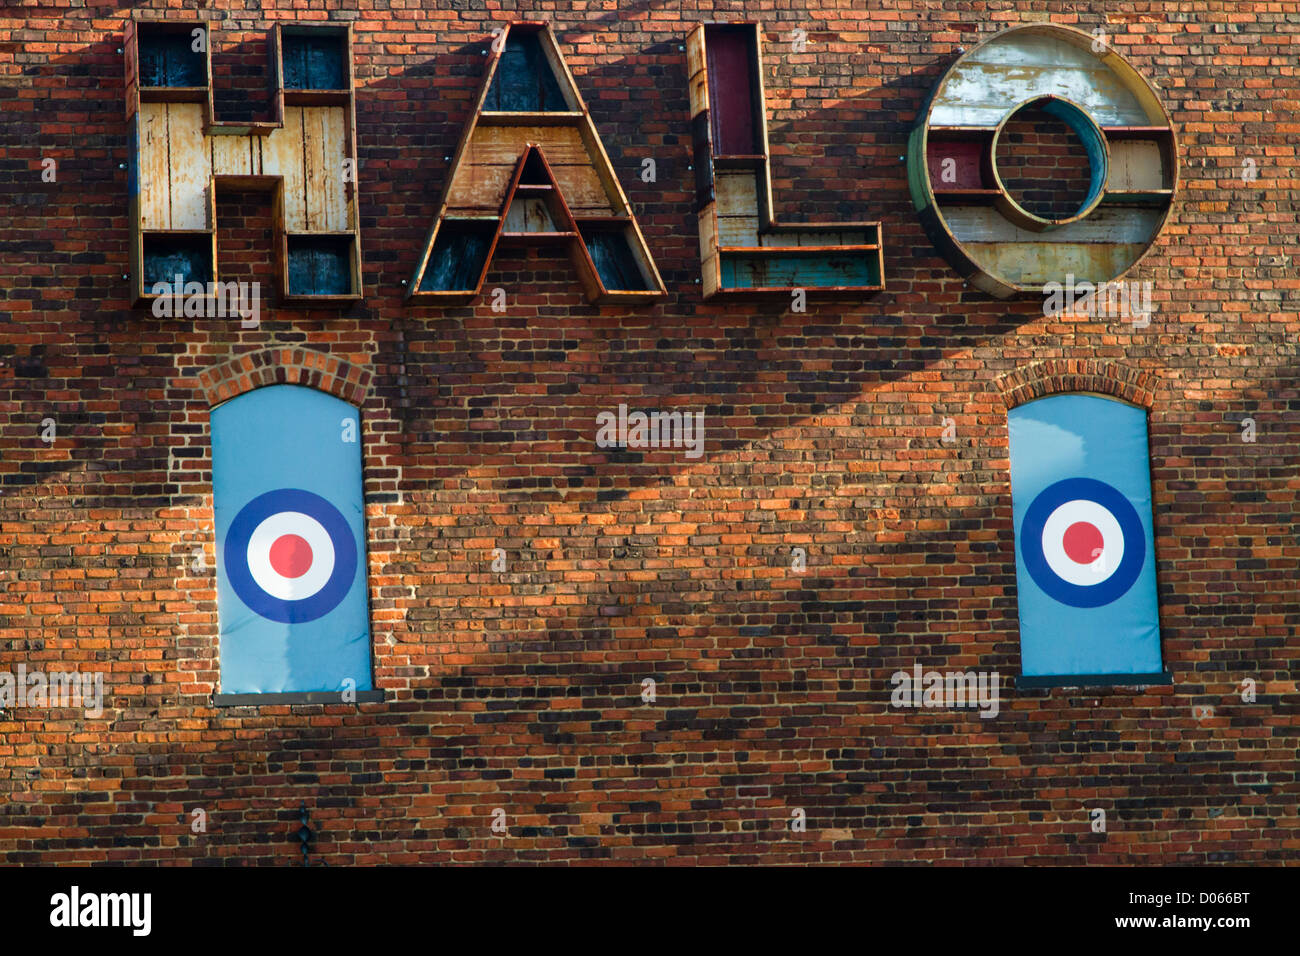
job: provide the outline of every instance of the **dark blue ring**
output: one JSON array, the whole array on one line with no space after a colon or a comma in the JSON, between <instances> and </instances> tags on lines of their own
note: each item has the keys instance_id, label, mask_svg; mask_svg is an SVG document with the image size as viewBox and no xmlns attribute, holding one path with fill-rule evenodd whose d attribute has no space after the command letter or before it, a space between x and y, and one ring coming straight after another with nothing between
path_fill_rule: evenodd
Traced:
<instances>
[{"instance_id":1,"label":"dark blue ring","mask_svg":"<svg viewBox=\"0 0 1300 956\"><path fill-rule=\"evenodd\" d=\"M224 553L227 577L235 592L251 610L265 618L283 623L303 623L318 619L338 606L351 588L357 569L357 549L354 535L345 518L327 499L313 493L297 489L279 489L262 494L248 502L234 518L227 532ZM262 521L274 514L288 511L301 512L317 520L329 535L335 551L335 563L330 578L320 590L309 597L294 601L279 599L265 592L253 578L247 562L247 549L252 534Z\"/></svg>"},{"instance_id":2,"label":"dark blue ring","mask_svg":"<svg viewBox=\"0 0 1300 956\"><path fill-rule=\"evenodd\" d=\"M1104 482L1087 478L1071 478L1054 483L1039 494L1026 511L1020 533L1021 554L1031 577L1044 593L1067 606L1086 608L1106 605L1123 596L1134 584L1144 564L1146 535L1136 509L1122 493ZM1107 509L1116 518L1124 539L1124 554L1119 566L1109 577L1095 585L1075 585L1060 578L1051 568L1042 550L1042 534L1047 518L1062 504L1075 499L1090 500Z\"/></svg>"}]
</instances>

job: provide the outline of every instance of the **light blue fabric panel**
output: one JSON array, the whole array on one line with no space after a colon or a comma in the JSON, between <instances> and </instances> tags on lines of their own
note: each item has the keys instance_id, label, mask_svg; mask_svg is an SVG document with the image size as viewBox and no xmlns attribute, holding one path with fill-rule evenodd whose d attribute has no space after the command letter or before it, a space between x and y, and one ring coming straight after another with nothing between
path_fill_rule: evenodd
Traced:
<instances>
[{"instance_id":1,"label":"light blue fabric panel","mask_svg":"<svg viewBox=\"0 0 1300 956\"><path fill-rule=\"evenodd\" d=\"M356 690L372 690L359 417L355 407L315 389L288 384L254 389L214 409L211 416L222 693L258 693L344 690L350 678ZM331 578L308 597L284 599L263 589L249 571L250 531L265 521L278 522L296 514L310 516L328 534L334 553Z\"/></svg>"},{"instance_id":2,"label":"light blue fabric panel","mask_svg":"<svg viewBox=\"0 0 1300 956\"><path fill-rule=\"evenodd\" d=\"M1153 674L1161 669L1150 473L1145 412L1120 402L1095 396L1069 394L1049 397L1018 406L1009 413L1011 477L1023 674L1031 676ZM1080 565L1074 572L1087 578L1081 583L1055 572L1064 563L1057 554L1055 566L1046 558L1054 525L1045 519L1060 507L1062 514L1086 514L1096 504L1114 518L1124 544L1123 557L1108 564L1099 556L1096 568Z\"/></svg>"}]
</instances>

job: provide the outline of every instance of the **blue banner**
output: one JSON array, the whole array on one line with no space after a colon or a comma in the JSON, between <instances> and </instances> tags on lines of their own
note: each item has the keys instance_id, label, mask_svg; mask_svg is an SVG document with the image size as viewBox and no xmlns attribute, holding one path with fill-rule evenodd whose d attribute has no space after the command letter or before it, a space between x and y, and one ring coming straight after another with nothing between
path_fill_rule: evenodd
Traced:
<instances>
[{"instance_id":1,"label":"blue banner","mask_svg":"<svg viewBox=\"0 0 1300 956\"><path fill-rule=\"evenodd\" d=\"M365 567L365 546L359 415L354 406L307 386L278 385L252 390L214 409L211 416L222 693L371 690L370 636Z\"/></svg>"},{"instance_id":2,"label":"blue banner","mask_svg":"<svg viewBox=\"0 0 1300 956\"><path fill-rule=\"evenodd\" d=\"M1009 414L1011 478L1023 675L1032 676L1158 674L1161 670L1160 643L1146 412L1113 399L1073 394L1047 397L1013 408Z\"/></svg>"}]
</instances>

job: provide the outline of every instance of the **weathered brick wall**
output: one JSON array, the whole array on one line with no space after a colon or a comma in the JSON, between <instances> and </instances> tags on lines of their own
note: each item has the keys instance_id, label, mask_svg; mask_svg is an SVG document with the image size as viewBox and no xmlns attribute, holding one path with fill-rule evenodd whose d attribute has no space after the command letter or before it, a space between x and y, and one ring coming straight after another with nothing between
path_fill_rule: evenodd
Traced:
<instances>
[{"instance_id":1,"label":"weathered brick wall","mask_svg":"<svg viewBox=\"0 0 1300 956\"><path fill-rule=\"evenodd\" d=\"M482 73L491 28L511 15L483 2L384 4L185 4L184 14L212 17L219 109L261 111L262 91L266 28L277 19L343 19L354 23L365 302L349 310L288 311L266 300L258 330L225 320L159 319L128 304L122 5L10 0L0 16L0 667L103 670L106 711L23 710L0 714L0 861L293 862L297 806L306 803L328 862L655 860L669 862L1279 862L1299 848L1296 685L1298 444L1296 100L1300 15L1285 3L922 2L862 3L519 4L520 15L552 21L671 294L657 307L588 307L566 260L535 252L496 259L486 285L506 289L507 308L406 306L402 296ZM1181 131L1183 186L1165 234L1129 278L1154 282L1156 313L1147 327L1085 316L1043 317L1042 301L997 302L967 288L927 242L911 209L902 155L919 106L956 51L1015 23L1045 18L1105 33L1159 88ZM362 404L375 679L390 695L383 704L213 708L218 671L208 412L225 390L301 377ZM890 709L888 675L902 668L1019 671L1006 406L1060 387L1118 394L1149 408L1163 653L1172 687L1005 691L1001 712ZM700 302L683 42L699 19L763 19L776 203L782 218L881 219L888 291L868 303L723 305ZM706 454L609 452L594 445L596 413L620 404L706 412ZM270 202L263 194L223 192L217 202L225 276L272 283ZM1088 809L1106 810L1107 833L1091 833ZM510 836L491 833L493 809L504 809ZM57 159L57 182L41 181L42 158ZM642 158L656 159L657 182L640 180ZM507 572L492 573L492 548L506 549ZM793 29L807 30L808 50L791 53ZM206 810L207 832L190 832L193 809ZM1259 684L1253 704L1237 692L1246 677ZM658 682L655 704L640 700L645 678ZM792 570L792 548L806 550L807 572ZM141 15L183 10L155 1Z\"/></svg>"},{"instance_id":2,"label":"weathered brick wall","mask_svg":"<svg viewBox=\"0 0 1300 956\"><path fill-rule=\"evenodd\" d=\"M1052 116L1040 107L1029 107L1020 111L1008 121L999 139L996 155L998 174L1013 197L1030 212L1054 220L1074 216L1089 198L1091 166L1082 142L1064 121Z\"/></svg>"}]
</instances>

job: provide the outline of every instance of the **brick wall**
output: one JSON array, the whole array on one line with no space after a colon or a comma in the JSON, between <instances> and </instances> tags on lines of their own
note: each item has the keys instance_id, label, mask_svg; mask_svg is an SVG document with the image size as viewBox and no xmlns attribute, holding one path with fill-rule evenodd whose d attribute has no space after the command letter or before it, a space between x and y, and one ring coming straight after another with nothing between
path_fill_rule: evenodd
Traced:
<instances>
[{"instance_id":1,"label":"brick wall","mask_svg":"<svg viewBox=\"0 0 1300 956\"><path fill-rule=\"evenodd\" d=\"M343 19L354 24L365 302L348 310L290 311L265 300L260 329L224 320L162 319L129 307L121 4L53 2L0 7L0 668L102 670L106 710L19 710L0 714L0 862L293 863L298 805L310 808L318 855L331 863L456 861L1263 863L1294 859L1299 843L1296 686L1298 449L1296 211L1299 18L1285 4L1037 2L854 4L519 4L520 15L552 21L671 294L661 305L622 309L587 306L568 261L536 251L497 258L485 285L506 289L507 308L406 306L402 296L482 73L491 28L509 15L486 3L359 4L187 4L184 14L212 18L219 109L262 111L260 64L272 21ZM911 208L902 156L918 108L956 51L1015 23L1044 19L1098 28L1157 85L1180 129L1183 187L1163 237L1128 278L1153 282L1156 313L1146 328L1080 315L1044 318L1041 301L998 302L967 288L925 239ZM374 669L386 703L219 708L208 419L210 403L267 381L305 381L362 407ZM889 675L900 668L1019 670L1006 408L1060 388L1116 394L1148 408L1166 687L1005 691L1001 713L891 709ZM881 219L888 291L867 303L701 303L683 42L699 19L763 19L776 211L783 218ZM706 455L596 448L595 414L619 405L706 412ZM217 205L223 269L273 290L268 198L223 191ZM1091 832L1090 809L1106 810L1107 832ZM644 157L656 159L657 182L639 179ZM807 51L790 52L793 29L807 31ZM42 159L57 160L57 181L42 182ZM493 548L506 550L507 571L492 572ZM510 836L489 829L500 807ZM154 1L140 15L183 10Z\"/></svg>"},{"instance_id":2,"label":"brick wall","mask_svg":"<svg viewBox=\"0 0 1300 956\"><path fill-rule=\"evenodd\" d=\"M1082 142L1065 122L1052 116L1040 107L1027 107L1008 120L999 141L995 156L999 174L1008 191L1027 211L1048 219L1063 219L1075 215L1088 199L1091 167Z\"/></svg>"}]
</instances>

